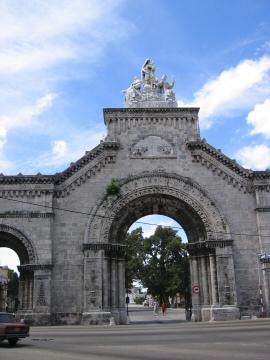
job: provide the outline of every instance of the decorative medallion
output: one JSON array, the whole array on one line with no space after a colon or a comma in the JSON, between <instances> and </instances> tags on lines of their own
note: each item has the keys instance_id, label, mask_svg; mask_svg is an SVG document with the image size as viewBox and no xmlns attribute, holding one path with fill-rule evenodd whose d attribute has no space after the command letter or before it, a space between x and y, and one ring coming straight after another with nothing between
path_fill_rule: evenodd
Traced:
<instances>
[{"instance_id":1,"label":"decorative medallion","mask_svg":"<svg viewBox=\"0 0 270 360\"><path fill-rule=\"evenodd\" d=\"M167 142L167 141L162 138L158 136L149 136L139 141L134 145L132 147L130 153L130 157L133 158L174 158L176 157L174 151L173 146Z\"/></svg>"}]
</instances>

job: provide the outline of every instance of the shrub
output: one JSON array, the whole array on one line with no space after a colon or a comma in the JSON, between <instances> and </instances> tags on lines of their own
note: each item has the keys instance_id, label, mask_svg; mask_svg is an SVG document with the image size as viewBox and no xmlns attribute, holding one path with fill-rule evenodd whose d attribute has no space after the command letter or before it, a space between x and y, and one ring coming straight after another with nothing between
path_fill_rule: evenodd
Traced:
<instances>
[{"instance_id":1,"label":"shrub","mask_svg":"<svg viewBox=\"0 0 270 360\"><path fill-rule=\"evenodd\" d=\"M134 299L134 303L138 305L142 305L145 299L143 296L136 296Z\"/></svg>"},{"instance_id":2,"label":"shrub","mask_svg":"<svg viewBox=\"0 0 270 360\"><path fill-rule=\"evenodd\" d=\"M113 178L112 179L109 185L107 186L106 191L108 195L118 195L120 191L120 185L118 181L116 180L118 179Z\"/></svg>"}]
</instances>

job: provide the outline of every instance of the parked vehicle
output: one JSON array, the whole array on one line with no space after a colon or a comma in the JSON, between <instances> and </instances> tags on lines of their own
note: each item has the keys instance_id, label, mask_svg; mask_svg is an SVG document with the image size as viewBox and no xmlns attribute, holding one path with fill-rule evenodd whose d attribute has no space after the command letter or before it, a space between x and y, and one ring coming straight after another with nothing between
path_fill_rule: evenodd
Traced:
<instances>
[{"instance_id":1,"label":"parked vehicle","mask_svg":"<svg viewBox=\"0 0 270 360\"><path fill-rule=\"evenodd\" d=\"M23 323L18 323L16 320L14 315L10 313L6 313L2 312L1 314L0 312L0 342L4 340L8 340L8 341L11 346L15 346L17 343L19 339L24 338L29 336L29 326Z\"/></svg>"}]
</instances>

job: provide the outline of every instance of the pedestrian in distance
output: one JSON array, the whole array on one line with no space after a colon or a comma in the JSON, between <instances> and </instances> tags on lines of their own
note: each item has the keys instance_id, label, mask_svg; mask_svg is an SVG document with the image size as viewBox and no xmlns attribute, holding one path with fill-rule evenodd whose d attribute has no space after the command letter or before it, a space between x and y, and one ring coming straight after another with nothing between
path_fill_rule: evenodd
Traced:
<instances>
[{"instance_id":1,"label":"pedestrian in distance","mask_svg":"<svg viewBox=\"0 0 270 360\"><path fill-rule=\"evenodd\" d=\"M164 315L165 317L167 306L167 305L164 301L161 306L162 310L163 317Z\"/></svg>"},{"instance_id":2,"label":"pedestrian in distance","mask_svg":"<svg viewBox=\"0 0 270 360\"><path fill-rule=\"evenodd\" d=\"M158 311L159 305L157 301L155 300L153 303L153 305L154 315L158 315Z\"/></svg>"}]
</instances>

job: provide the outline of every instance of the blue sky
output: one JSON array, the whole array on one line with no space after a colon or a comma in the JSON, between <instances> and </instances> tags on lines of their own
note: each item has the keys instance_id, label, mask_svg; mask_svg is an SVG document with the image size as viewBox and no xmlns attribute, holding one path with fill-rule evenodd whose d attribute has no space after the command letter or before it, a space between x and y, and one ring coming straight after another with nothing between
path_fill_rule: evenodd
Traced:
<instances>
[{"instance_id":1,"label":"blue sky","mask_svg":"<svg viewBox=\"0 0 270 360\"><path fill-rule=\"evenodd\" d=\"M128 87L135 75L140 75L141 66L146 58L152 58L157 66L157 75L167 74L169 79L176 78L175 92L180 106L199 106L201 134L208 142L249 169L264 170L270 166L270 0L229 0L225 1L207 0L138 0L134 1L114 0L93 1L89 0L35 0L0 0L0 173L9 174L55 173L62 170L98 143L105 134L102 111L103 107L123 107L123 97L122 90Z\"/></svg>"}]
</instances>

